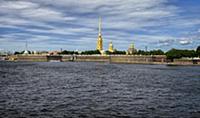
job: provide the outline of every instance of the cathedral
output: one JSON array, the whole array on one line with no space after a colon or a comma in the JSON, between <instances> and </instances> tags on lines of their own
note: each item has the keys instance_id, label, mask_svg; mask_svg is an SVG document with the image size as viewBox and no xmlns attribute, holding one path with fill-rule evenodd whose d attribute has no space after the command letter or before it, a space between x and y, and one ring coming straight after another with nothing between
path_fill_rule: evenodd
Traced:
<instances>
[{"instance_id":1,"label":"cathedral","mask_svg":"<svg viewBox=\"0 0 200 118\"><path fill-rule=\"evenodd\" d=\"M127 54L132 55L136 53L137 51L134 46L134 43L132 43L128 49L127 52Z\"/></svg>"},{"instance_id":2,"label":"cathedral","mask_svg":"<svg viewBox=\"0 0 200 118\"><path fill-rule=\"evenodd\" d=\"M103 44L102 31L101 33L102 27L102 20L100 16L99 21L99 29L97 41L96 50L98 50L102 53L100 54L104 54L105 52L103 49ZM113 53L114 51L112 42L109 43L108 51Z\"/></svg>"},{"instance_id":3,"label":"cathedral","mask_svg":"<svg viewBox=\"0 0 200 118\"><path fill-rule=\"evenodd\" d=\"M105 54L105 51L103 49L103 45L102 30L102 20L100 16L99 19L99 24L98 28L99 28L97 41L96 50L98 50L101 54ZM135 48L133 43L132 43L126 53L127 54L131 55L136 53L137 50ZM111 54L112 53L116 51L116 48L115 50L112 42L112 40L109 44L108 50Z\"/></svg>"},{"instance_id":4,"label":"cathedral","mask_svg":"<svg viewBox=\"0 0 200 118\"><path fill-rule=\"evenodd\" d=\"M112 42L109 43L109 47L108 51L112 53L114 52L113 46Z\"/></svg>"}]
</instances>

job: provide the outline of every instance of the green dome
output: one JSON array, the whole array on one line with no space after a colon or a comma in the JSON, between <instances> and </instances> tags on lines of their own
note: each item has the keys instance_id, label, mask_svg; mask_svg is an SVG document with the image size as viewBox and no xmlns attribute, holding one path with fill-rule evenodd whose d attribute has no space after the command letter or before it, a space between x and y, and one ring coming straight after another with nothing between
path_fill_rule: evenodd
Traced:
<instances>
[{"instance_id":1,"label":"green dome","mask_svg":"<svg viewBox=\"0 0 200 118\"><path fill-rule=\"evenodd\" d=\"M133 42L130 46L130 48L134 48L134 44Z\"/></svg>"}]
</instances>

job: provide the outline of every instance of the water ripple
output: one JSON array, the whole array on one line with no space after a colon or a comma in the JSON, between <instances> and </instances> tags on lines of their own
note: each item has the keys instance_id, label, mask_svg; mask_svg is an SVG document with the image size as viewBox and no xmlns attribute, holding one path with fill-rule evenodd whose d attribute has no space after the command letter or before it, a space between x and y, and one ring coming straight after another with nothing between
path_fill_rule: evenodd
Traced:
<instances>
[{"instance_id":1,"label":"water ripple","mask_svg":"<svg viewBox=\"0 0 200 118\"><path fill-rule=\"evenodd\" d=\"M200 117L200 67L170 67L163 65L137 65L117 64L95 63L70 63L72 62L64 63L49 63L45 62L41 63L19 62L0 62L0 117L8 117L12 118L19 117L29 117L33 118L38 117L51 117L92 118L96 117L107 118L126 117L124 118L151 117Z\"/></svg>"}]
</instances>

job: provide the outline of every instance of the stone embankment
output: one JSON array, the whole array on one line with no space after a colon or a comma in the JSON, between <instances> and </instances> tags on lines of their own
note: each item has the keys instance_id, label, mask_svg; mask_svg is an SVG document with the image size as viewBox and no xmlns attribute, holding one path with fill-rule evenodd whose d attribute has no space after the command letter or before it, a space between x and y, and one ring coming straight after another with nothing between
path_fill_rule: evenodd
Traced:
<instances>
[{"instance_id":1,"label":"stone embankment","mask_svg":"<svg viewBox=\"0 0 200 118\"><path fill-rule=\"evenodd\" d=\"M173 63L168 60L167 59L165 55L55 55L51 56L47 55L14 55L16 56L11 56L10 55L9 60L14 61L23 61L42 62L49 62L53 61L60 62L66 62L70 61L77 62L96 62L115 63L122 63L139 64L159 64L178 65L200 65L200 59L174 59Z\"/></svg>"}]
</instances>

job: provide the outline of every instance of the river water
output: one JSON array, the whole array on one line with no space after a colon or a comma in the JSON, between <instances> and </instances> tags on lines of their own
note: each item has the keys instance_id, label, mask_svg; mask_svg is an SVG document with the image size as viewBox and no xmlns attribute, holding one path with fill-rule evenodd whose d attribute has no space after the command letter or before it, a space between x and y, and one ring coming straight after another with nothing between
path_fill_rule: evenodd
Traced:
<instances>
[{"instance_id":1,"label":"river water","mask_svg":"<svg viewBox=\"0 0 200 118\"><path fill-rule=\"evenodd\" d=\"M4 118L9 117L9 118L22 117L34 118L39 117L46 118L50 117L91 118L109 118L122 117L129 118L146 117L150 118L157 117L183 117L187 118L192 117L200 117L200 66L176 66L172 67L163 65L138 65L118 64L75 62L52 63L48 62L35 63L29 62L0 62L0 117Z\"/></svg>"}]
</instances>

